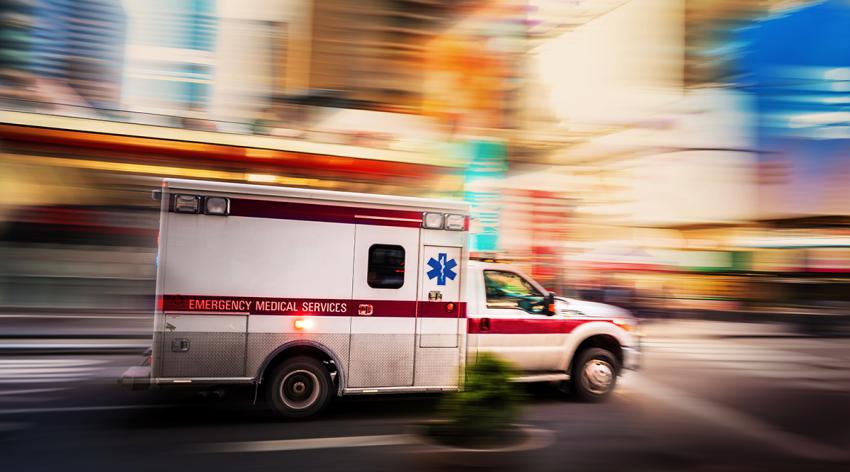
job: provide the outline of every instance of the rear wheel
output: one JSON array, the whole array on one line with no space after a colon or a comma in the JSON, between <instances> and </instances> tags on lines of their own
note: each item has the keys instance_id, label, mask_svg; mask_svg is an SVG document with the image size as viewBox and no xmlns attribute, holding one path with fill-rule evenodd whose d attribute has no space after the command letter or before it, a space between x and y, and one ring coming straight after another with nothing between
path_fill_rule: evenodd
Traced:
<instances>
[{"instance_id":1,"label":"rear wheel","mask_svg":"<svg viewBox=\"0 0 850 472\"><path fill-rule=\"evenodd\" d=\"M332 382L329 373L322 363L314 358L301 356L286 360L273 371L269 378L267 394L273 408L279 416L287 418L305 418L316 414L321 411L330 399Z\"/></svg>"},{"instance_id":2,"label":"rear wheel","mask_svg":"<svg viewBox=\"0 0 850 472\"><path fill-rule=\"evenodd\" d=\"M608 399L616 386L618 370L618 364L616 358L610 351L600 348L589 348L579 353L577 360L573 365L571 376L571 389L579 400L591 402L600 402Z\"/></svg>"}]
</instances>

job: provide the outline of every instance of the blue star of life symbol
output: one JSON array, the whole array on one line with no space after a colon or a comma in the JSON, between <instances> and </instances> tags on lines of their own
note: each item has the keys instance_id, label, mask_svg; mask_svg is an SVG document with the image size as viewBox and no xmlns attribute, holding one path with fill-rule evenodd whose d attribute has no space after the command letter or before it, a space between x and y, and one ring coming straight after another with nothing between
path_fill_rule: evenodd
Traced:
<instances>
[{"instance_id":1,"label":"blue star of life symbol","mask_svg":"<svg viewBox=\"0 0 850 472\"><path fill-rule=\"evenodd\" d=\"M436 260L432 256L427 263L432 269L426 273L429 279L437 278L437 285L446 285L446 279L454 280L457 275L453 268L457 266L457 262L453 259L447 259L447 253L438 253L438 257Z\"/></svg>"}]
</instances>

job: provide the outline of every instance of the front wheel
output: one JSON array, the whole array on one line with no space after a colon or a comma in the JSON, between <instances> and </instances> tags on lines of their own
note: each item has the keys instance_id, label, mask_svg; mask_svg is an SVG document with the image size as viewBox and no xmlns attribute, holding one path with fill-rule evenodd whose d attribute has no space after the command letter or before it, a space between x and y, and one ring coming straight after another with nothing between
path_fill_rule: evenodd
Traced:
<instances>
[{"instance_id":1,"label":"front wheel","mask_svg":"<svg viewBox=\"0 0 850 472\"><path fill-rule=\"evenodd\" d=\"M583 401L592 402L600 402L608 399L616 386L618 370L616 358L610 351L600 348L589 348L579 353L577 360L573 365L571 376L571 387L576 397Z\"/></svg>"},{"instance_id":2,"label":"front wheel","mask_svg":"<svg viewBox=\"0 0 850 472\"><path fill-rule=\"evenodd\" d=\"M321 411L330 399L332 383L328 371L320 361L310 357L295 357L285 361L275 369L269 378L267 394L273 408L278 415L287 418L305 418L316 414Z\"/></svg>"}]
</instances>

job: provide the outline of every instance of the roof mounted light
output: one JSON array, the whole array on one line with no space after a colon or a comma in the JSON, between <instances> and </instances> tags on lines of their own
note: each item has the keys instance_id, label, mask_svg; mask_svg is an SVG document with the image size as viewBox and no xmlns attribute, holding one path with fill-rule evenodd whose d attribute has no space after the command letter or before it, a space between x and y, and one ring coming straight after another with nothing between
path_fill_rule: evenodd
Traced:
<instances>
[{"instance_id":1,"label":"roof mounted light","mask_svg":"<svg viewBox=\"0 0 850 472\"><path fill-rule=\"evenodd\" d=\"M445 214L445 229L455 231L462 231L466 229L466 216L457 214Z\"/></svg>"},{"instance_id":2,"label":"roof mounted light","mask_svg":"<svg viewBox=\"0 0 850 472\"><path fill-rule=\"evenodd\" d=\"M173 206L174 212L183 213L198 214L200 210L200 198L195 195L178 194L174 196Z\"/></svg>"},{"instance_id":3,"label":"roof mounted light","mask_svg":"<svg viewBox=\"0 0 850 472\"><path fill-rule=\"evenodd\" d=\"M227 216L229 213L229 199L222 197L206 197L205 202L205 214L210 215Z\"/></svg>"},{"instance_id":4,"label":"roof mounted light","mask_svg":"<svg viewBox=\"0 0 850 472\"><path fill-rule=\"evenodd\" d=\"M444 216L442 213L438 213L424 212L422 219L422 227L426 229L443 229L444 223Z\"/></svg>"}]
</instances>

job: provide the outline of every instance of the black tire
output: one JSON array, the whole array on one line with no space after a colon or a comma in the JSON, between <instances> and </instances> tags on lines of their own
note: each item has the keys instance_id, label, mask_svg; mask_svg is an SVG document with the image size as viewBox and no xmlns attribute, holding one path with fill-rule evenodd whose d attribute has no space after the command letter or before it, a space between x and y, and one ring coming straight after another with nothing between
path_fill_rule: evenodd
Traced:
<instances>
[{"instance_id":1,"label":"black tire","mask_svg":"<svg viewBox=\"0 0 850 472\"><path fill-rule=\"evenodd\" d=\"M577 358L573 365L571 375L571 390L578 400L589 402L601 402L606 400L610 397L616 386L619 366L615 356L610 351L600 348L589 348L579 352Z\"/></svg>"},{"instance_id":2,"label":"black tire","mask_svg":"<svg viewBox=\"0 0 850 472\"><path fill-rule=\"evenodd\" d=\"M320 361L311 357L301 356L288 359L274 369L267 379L267 397L275 413L280 417L294 419L310 417L320 412L327 404L331 397L332 387L332 382L328 371Z\"/></svg>"}]
</instances>

